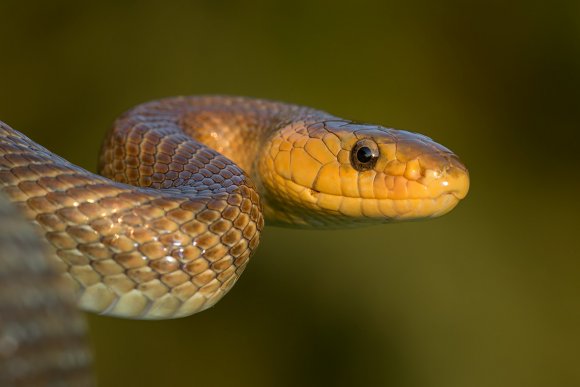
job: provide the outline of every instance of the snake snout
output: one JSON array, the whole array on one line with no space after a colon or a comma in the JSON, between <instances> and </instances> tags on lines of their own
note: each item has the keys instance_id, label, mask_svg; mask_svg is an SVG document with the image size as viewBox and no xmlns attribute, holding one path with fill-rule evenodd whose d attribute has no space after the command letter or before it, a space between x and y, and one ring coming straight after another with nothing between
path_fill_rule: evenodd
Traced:
<instances>
[{"instance_id":1,"label":"snake snout","mask_svg":"<svg viewBox=\"0 0 580 387\"><path fill-rule=\"evenodd\" d=\"M465 198L469 188L469 175L467 169L455 154L449 149L422 135L405 131L393 131L395 139L396 149L385 170L386 175L400 176L406 180L406 190L401 190L395 194L395 199L416 198L434 199L445 194L452 194L457 200Z\"/></svg>"},{"instance_id":2,"label":"snake snout","mask_svg":"<svg viewBox=\"0 0 580 387\"><path fill-rule=\"evenodd\" d=\"M454 157L452 165L448 166L445 172L446 176L448 176L447 181L447 186L450 193L460 200L466 197L469 190L470 182L469 173L466 167L455 157Z\"/></svg>"},{"instance_id":3,"label":"snake snout","mask_svg":"<svg viewBox=\"0 0 580 387\"><path fill-rule=\"evenodd\" d=\"M466 196L469 189L469 174L467 169L461 162L456 155L446 151L442 152L426 153L418 157L416 161L412 160L406 163L412 166L416 164L421 165L421 170L420 177L415 179L426 187L426 192L428 197L435 198L448 194L452 195L458 200L462 199ZM408 175L406 170L405 176L410 180ZM418 171L415 175L419 175Z\"/></svg>"}]
</instances>

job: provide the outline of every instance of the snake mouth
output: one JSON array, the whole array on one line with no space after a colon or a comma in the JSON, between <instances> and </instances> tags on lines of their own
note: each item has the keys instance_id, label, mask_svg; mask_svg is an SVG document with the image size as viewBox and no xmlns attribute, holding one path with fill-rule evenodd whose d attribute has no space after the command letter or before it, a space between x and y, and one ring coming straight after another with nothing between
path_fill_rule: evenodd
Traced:
<instances>
[{"instance_id":1,"label":"snake mouth","mask_svg":"<svg viewBox=\"0 0 580 387\"><path fill-rule=\"evenodd\" d=\"M443 172L427 175L432 177L420 181L408 179L403 176L394 177L395 181L391 189L386 188L377 196L359 196L326 192L302 186L302 199L306 203L305 207L333 217L355 219L359 222L386 222L400 220L409 220L442 216L452 210L467 195L469 188L469 176L467 170L462 168L448 168Z\"/></svg>"},{"instance_id":2,"label":"snake mouth","mask_svg":"<svg viewBox=\"0 0 580 387\"><path fill-rule=\"evenodd\" d=\"M399 198L395 199L387 198L380 199L372 198L353 197L329 194L308 189L304 192L310 197L308 209L317 211L322 219L327 217L330 223L341 223L340 218L348 222L360 223L387 222L440 217L455 208L465 194L459 191L445 192L433 197L411 198Z\"/></svg>"},{"instance_id":3,"label":"snake mouth","mask_svg":"<svg viewBox=\"0 0 580 387\"><path fill-rule=\"evenodd\" d=\"M453 195L458 201L463 199L465 198L467 194L466 192L454 191L446 194L451 195Z\"/></svg>"}]
</instances>

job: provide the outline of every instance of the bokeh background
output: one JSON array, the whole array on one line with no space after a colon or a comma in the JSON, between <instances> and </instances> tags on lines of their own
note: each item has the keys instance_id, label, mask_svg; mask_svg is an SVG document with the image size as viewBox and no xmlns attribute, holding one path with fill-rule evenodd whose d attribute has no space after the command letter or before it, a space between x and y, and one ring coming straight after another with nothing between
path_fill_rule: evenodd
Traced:
<instances>
[{"instance_id":1,"label":"bokeh background","mask_svg":"<svg viewBox=\"0 0 580 387\"><path fill-rule=\"evenodd\" d=\"M213 309L185 319L159 322L130 321L87 315L96 358L96 373L101 386L510 386L580 386L580 306L579 201L580 1L306 1L102 1L90 3L71 1L30 2L1 0L0 5L0 118L63 157L94 171L101 138L116 116L137 103L172 95L218 93L270 98L313 106L344 117L425 133L457 152L471 170L472 188L468 198L448 215L440 219L341 231L301 231L267 227L262 245L233 291Z\"/></svg>"}]
</instances>

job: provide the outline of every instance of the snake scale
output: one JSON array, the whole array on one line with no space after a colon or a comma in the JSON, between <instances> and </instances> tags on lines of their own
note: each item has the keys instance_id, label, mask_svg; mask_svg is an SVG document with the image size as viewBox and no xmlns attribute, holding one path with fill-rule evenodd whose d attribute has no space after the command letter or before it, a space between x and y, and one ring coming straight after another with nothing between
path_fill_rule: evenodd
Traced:
<instances>
[{"instance_id":1,"label":"snake scale","mask_svg":"<svg viewBox=\"0 0 580 387\"><path fill-rule=\"evenodd\" d=\"M235 284L258 245L264 223L294 227L333 228L439 216L448 212L468 193L469 181L467 169L451 151L423 135L342 119L315 109L284 103L240 97L203 96L167 98L139 105L118 118L104 141L99 162L99 175L87 171L57 156L7 125L0 122L0 186L4 194L34 226L48 257L64 286L71 286L81 309L97 313L134 319L161 319L187 316L213 306ZM2 353L2 330L8 313L2 312L0 324L0 357ZM3 248L2 257L20 255ZM11 275L1 275L3 286L11 281Z\"/></svg>"}]
</instances>

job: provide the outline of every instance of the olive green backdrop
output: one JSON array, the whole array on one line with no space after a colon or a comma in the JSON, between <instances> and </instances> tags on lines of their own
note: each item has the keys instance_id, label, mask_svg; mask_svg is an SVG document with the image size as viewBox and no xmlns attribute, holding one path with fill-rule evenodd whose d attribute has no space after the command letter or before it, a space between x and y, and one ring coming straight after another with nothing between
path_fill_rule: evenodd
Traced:
<instances>
[{"instance_id":1,"label":"olive green backdrop","mask_svg":"<svg viewBox=\"0 0 580 387\"><path fill-rule=\"evenodd\" d=\"M116 116L137 103L170 95L216 93L265 97L313 106L344 117L422 132L456 151L470 169L473 184L469 196L452 213L440 219L341 231L301 231L267 227L260 249L231 293L213 309L185 319L161 322L127 321L88 315L96 358L96 373L102 386L371 386L463 387L496 386L576 386L580 384L580 308L579 199L580 3L576 1L322 1L102 1L92 4L74 1L29 2L1 0L0 5L0 118L55 152L93 171L102 136Z\"/></svg>"}]
</instances>

